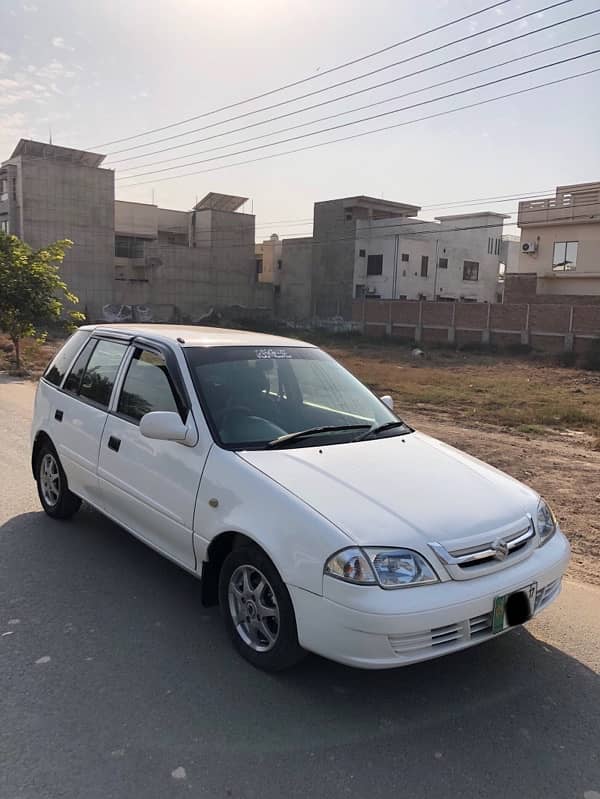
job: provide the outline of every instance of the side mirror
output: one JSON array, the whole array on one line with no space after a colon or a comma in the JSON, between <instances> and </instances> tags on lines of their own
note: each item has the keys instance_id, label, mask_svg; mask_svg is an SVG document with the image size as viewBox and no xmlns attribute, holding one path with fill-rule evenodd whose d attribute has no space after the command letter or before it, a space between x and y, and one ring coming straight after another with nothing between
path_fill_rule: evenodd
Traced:
<instances>
[{"instance_id":1,"label":"side mirror","mask_svg":"<svg viewBox=\"0 0 600 799\"><path fill-rule=\"evenodd\" d=\"M140 421L140 433L145 437L152 439L181 442L185 442L188 437L188 428L177 413L166 411L156 411L145 414Z\"/></svg>"},{"instance_id":2,"label":"side mirror","mask_svg":"<svg viewBox=\"0 0 600 799\"><path fill-rule=\"evenodd\" d=\"M393 398L389 395L385 395L380 397L381 401L391 410L393 411L394 407L394 402Z\"/></svg>"}]
</instances>

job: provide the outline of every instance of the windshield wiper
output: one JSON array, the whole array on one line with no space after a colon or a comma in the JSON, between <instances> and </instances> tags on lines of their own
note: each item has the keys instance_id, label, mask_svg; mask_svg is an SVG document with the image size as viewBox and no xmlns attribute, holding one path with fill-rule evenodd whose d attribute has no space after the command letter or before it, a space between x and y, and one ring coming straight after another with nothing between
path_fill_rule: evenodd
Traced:
<instances>
[{"instance_id":1,"label":"windshield wiper","mask_svg":"<svg viewBox=\"0 0 600 799\"><path fill-rule=\"evenodd\" d=\"M364 424L357 425L322 426L299 431L283 435L267 443L266 447L273 449L284 446L290 443L308 436L331 432L362 429L366 428L371 426Z\"/></svg>"},{"instance_id":2,"label":"windshield wiper","mask_svg":"<svg viewBox=\"0 0 600 799\"><path fill-rule=\"evenodd\" d=\"M354 441L361 441L373 436L375 436L382 432L398 427L402 427L406 428L407 432L414 432L404 421L394 421L371 427L368 431L354 439Z\"/></svg>"}]
</instances>

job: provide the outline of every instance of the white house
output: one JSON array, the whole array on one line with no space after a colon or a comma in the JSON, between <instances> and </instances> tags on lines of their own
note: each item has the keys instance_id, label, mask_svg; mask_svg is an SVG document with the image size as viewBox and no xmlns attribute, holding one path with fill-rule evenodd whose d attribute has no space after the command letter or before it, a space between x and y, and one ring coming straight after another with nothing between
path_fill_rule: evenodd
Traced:
<instances>
[{"instance_id":1,"label":"white house","mask_svg":"<svg viewBox=\"0 0 600 799\"><path fill-rule=\"evenodd\" d=\"M387 219L366 219L357 221L354 263L354 298L375 297L394 299L497 302L500 298L498 278L505 251L503 247L503 225L507 215L491 212L474 213L436 217L434 221L407 218L391 221Z\"/></svg>"}]
</instances>

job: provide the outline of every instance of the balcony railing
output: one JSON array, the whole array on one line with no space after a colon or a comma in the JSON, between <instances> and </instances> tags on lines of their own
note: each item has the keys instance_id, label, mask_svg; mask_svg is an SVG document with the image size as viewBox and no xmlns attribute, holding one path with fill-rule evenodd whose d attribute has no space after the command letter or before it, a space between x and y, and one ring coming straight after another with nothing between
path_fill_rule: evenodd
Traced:
<instances>
[{"instance_id":1,"label":"balcony railing","mask_svg":"<svg viewBox=\"0 0 600 799\"><path fill-rule=\"evenodd\" d=\"M590 190L592 191L575 194L564 194L553 197L520 202L518 212L518 226L596 222L600 222L600 190Z\"/></svg>"}]
</instances>

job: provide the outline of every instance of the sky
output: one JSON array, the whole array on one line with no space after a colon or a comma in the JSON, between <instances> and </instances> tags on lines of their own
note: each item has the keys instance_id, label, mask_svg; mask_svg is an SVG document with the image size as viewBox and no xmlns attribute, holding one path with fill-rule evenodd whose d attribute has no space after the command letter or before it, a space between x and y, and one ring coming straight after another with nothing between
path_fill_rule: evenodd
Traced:
<instances>
[{"instance_id":1,"label":"sky","mask_svg":"<svg viewBox=\"0 0 600 799\"><path fill-rule=\"evenodd\" d=\"M229 154L401 108L600 48L600 35L500 67L499 63L600 31L600 12L410 77L409 73L598 8L595 0L573 0L497 30L479 35L484 29L553 4L551 0L512 0L483 14L326 75L322 72L493 4L494 0L420 0L230 0L224 3L179 0L0 0L0 161L9 157L20 136L47 141L51 132L53 143L108 154L104 166L116 169L117 199L156 203L165 208L188 209L209 191L249 197L243 209L257 215L257 237L310 235L313 202L362 194L424 206L422 216L485 210L514 213L518 202L490 200L465 206L467 200L552 193L556 185L600 180L600 72L503 100L317 148L232 167L236 163L404 122L599 67L600 53L452 97L324 133L238 155ZM276 121L271 118L387 80L394 83ZM295 87L217 114L209 112L305 78L311 79ZM195 121L115 145L109 142L203 115ZM488 71L429 90L425 87L489 67ZM349 83L303 100L293 99L346 79ZM422 52L472 34L476 37L425 56ZM363 79L356 77L399 60L406 62ZM348 111L353 112L281 133L277 131ZM127 160L162 148L178 146L168 152ZM174 166L178 169L137 177L132 176ZM258 111L265 106L291 100L277 109ZM141 145L138 149L116 154L115 150ZM225 147L262 134L256 141ZM266 122L236 133L231 129ZM167 135L179 138L151 145ZM380 103L362 111L351 110L372 103ZM385 103L379 102L410 92L407 96Z\"/></svg>"}]
</instances>

